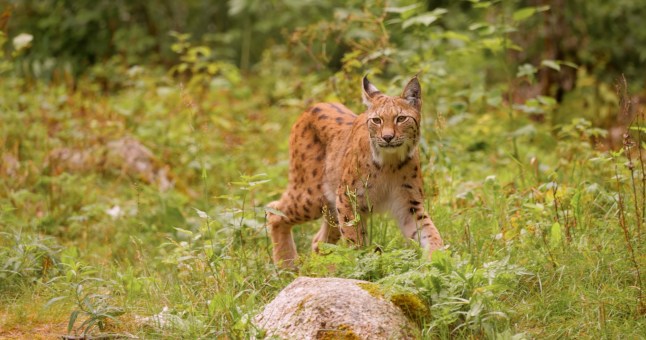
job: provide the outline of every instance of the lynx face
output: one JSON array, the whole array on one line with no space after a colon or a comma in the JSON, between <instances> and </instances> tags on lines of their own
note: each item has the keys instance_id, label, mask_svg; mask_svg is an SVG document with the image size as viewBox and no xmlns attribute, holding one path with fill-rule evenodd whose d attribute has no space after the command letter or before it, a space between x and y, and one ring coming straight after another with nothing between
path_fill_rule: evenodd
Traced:
<instances>
[{"instance_id":1,"label":"lynx face","mask_svg":"<svg viewBox=\"0 0 646 340\"><path fill-rule=\"evenodd\" d=\"M370 138L373 157L379 163L383 163L383 157L393 156L401 160L411 156L420 139L420 131L419 126L421 101L419 97L420 87L416 81L408 84L401 97L392 97L381 94L372 84L368 83L366 78L363 85L363 99L368 108L366 112L367 118L367 126Z\"/></svg>"}]
</instances>

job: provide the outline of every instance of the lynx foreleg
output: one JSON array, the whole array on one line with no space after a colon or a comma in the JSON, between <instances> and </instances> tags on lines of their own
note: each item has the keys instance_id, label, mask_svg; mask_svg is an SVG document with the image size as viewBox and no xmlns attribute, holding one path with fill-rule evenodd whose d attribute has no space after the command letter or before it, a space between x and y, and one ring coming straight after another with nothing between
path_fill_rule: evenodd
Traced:
<instances>
[{"instance_id":1,"label":"lynx foreleg","mask_svg":"<svg viewBox=\"0 0 646 340\"><path fill-rule=\"evenodd\" d=\"M406 197L400 201L405 202L407 204L397 206L393 213L398 222L401 231L406 237L419 242L421 246L431 254L435 251L443 247L443 241L437 229L422 205L422 199L419 197Z\"/></svg>"},{"instance_id":2,"label":"lynx foreleg","mask_svg":"<svg viewBox=\"0 0 646 340\"><path fill-rule=\"evenodd\" d=\"M328 243L336 243L340 238L340 232L336 218L336 214L334 215L326 209L323 214L323 221L320 229L314 237L312 241L312 251L318 253L319 251L319 242Z\"/></svg>"},{"instance_id":3,"label":"lynx foreleg","mask_svg":"<svg viewBox=\"0 0 646 340\"><path fill-rule=\"evenodd\" d=\"M365 245L366 232L365 223L365 218L356 212L356 205L357 207L356 198L352 194L340 189L337 196L336 205L340 233L342 238L346 239L359 246Z\"/></svg>"}]
</instances>

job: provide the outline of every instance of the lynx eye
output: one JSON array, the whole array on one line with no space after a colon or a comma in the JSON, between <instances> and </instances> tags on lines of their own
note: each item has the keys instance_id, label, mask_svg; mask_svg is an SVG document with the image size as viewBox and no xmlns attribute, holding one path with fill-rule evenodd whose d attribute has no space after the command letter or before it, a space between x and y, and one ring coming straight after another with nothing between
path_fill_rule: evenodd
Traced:
<instances>
[{"instance_id":1,"label":"lynx eye","mask_svg":"<svg viewBox=\"0 0 646 340\"><path fill-rule=\"evenodd\" d=\"M380 125L382 123L382 119L377 117L373 118L371 118L372 123L377 124L375 125Z\"/></svg>"},{"instance_id":2,"label":"lynx eye","mask_svg":"<svg viewBox=\"0 0 646 340\"><path fill-rule=\"evenodd\" d=\"M405 116L398 116L396 119L396 123L402 123L408 120L409 117Z\"/></svg>"}]
</instances>

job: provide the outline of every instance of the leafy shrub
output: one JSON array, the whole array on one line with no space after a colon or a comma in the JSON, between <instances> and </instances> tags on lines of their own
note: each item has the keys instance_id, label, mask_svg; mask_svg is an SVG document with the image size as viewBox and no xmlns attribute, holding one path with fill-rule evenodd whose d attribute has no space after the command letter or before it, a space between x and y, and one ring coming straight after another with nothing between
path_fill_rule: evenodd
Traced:
<instances>
[{"instance_id":1,"label":"leafy shrub","mask_svg":"<svg viewBox=\"0 0 646 340\"><path fill-rule=\"evenodd\" d=\"M25 285L30 285L40 280L44 280L60 273L60 261L59 256L61 249L54 238L50 237L37 235L18 230L10 232L0 232L0 286L0 290L10 291Z\"/></svg>"},{"instance_id":2,"label":"leafy shrub","mask_svg":"<svg viewBox=\"0 0 646 340\"><path fill-rule=\"evenodd\" d=\"M443 337L458 336L488 336L493 337L497 334L506 334L510 332L509 316L503 301L506 295L513 292L522 277L531 274L521 267L510 263L509 257L499 260L486 263L479 267L474 266L469 258L463 259L446 251L435 252L431 261L426 260L420 249L402 249L391 245L379 251L371 249L356 250L342 245L331 245L323 244L321 251L323 255L311 257L306 260L301 271L302 275L328 275L373 281L379 284L385 295L401 306L405 306L407 311L421 322L426 336ZM426 316L425 309L430 310L430 317ZM420 306L415 302L420 300L425 306Z\"/></svg>"}]
</instances>

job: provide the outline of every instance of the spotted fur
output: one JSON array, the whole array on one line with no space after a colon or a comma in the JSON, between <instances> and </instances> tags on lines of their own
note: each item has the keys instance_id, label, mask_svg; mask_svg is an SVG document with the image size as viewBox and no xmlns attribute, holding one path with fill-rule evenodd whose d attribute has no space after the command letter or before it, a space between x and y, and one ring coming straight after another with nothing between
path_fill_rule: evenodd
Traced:
<instances>
[{"instance_id":1,"label":"spotted fur","mask_svg":"<svg viewBox=\"0 0 646 340\"><path fill-rule=\"evenodd\" d=\"M313 250L318 251L319 242L337 242L341 236L359 245L364 245L366 233L365 222L371 212L390 212L405 236L418 241L431 253L444 245L440 235L423 206L424 197L420 163L417 147L420 137L421 88L416 76L407 84L401 96L388 96L383 94L364 77L363 82L363 100L367 107L366 112L357 116L342 104L334 103L321 103L314 105L302 114L292 129L290 137L290 152L289 185L279 200L268 204L285 215L268 213L268 225L271 231L274 262L287 267L292 266L297 254L291 231L294 225L324 217L321 228L312 241Z\"/></svg>"}]
</instances>

